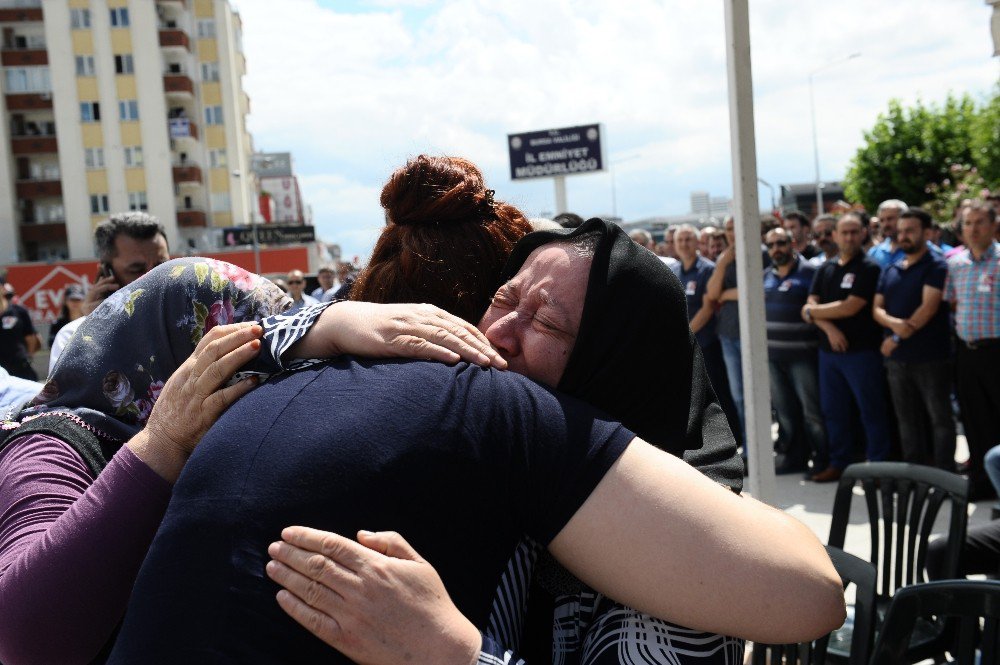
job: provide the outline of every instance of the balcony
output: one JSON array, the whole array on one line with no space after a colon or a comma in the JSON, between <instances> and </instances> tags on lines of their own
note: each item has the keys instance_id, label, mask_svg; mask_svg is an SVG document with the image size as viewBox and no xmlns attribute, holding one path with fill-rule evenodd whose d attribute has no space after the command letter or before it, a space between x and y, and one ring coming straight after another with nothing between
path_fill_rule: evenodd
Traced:
<instances>
[{"instance_id":1,"label":"balcony","mask_svg":"<svg viewBox=\"0 0 1000 665\"><path fill-rule=\"evenodd\" d=\"M43 93L10 93L6 94L7 109L11 111L53 109L52 92L45 92Z\"/></svg>"},{"instance_id":2,"label":"balcony","mask_svg":"<svg viewBox=\"0 0 1000 665\"><path fill-rule=\"evenodd\" d=\"M24 7L4 7L0 8L0 23L25 22L41 22L43 19L43 12L39 1L38 6Z\"/></svg>"},{"instance_id":3,"label":"balcony","mask_svg":"<svg viewBox=\"0 0 1000 665\"><path fill-rule=\"evenodd\" d=\"M0 55L0 63L4 66L39 66L48 65L47 49L41 48L24 48L4 47Z\"/></svg>"},{"instance_id":4,"label":"balcony","mask_svg":"<svg viewBox=\"0 0 1000 665\"><path fill-rule=\"evenodd\" d=\"M168 95L173 94L183 95L189 97L194 95L194 86L192 81L186 74L176 73L166 73L164 76L164 87L165 91Z\"/></svg>"},{"instance_id":5,"label":"balcony","mask_svg":"<svg viewBox=\"0 0 1000 665\"><path fill-rule=\"evenodd\" d=\"M207 227L207 217L205 211L194 209L178 209L177 214L177 222L179 227Z\"/></svg>"},{"instance_id":6,"label":"balcony","mask_svg":"<svg viewBox=\"0 0 1000 665\"><path fill-rule=\"evenodd\" d=\"M168 6L175 5L183 9L186 9L188 4L186 0L156 0L156 5L163 5Z\"/></svg>"},{"instance_id":7,"label":"balcony","mask_svg":"<svg viewBox=\"0 0 1000 665\"><path fill-rule=\"evenodd\" d=\"M16 193L18 198L27 199L36 199L50 197L58 197L62 195L61 180L19 180L16 184Z\"/></svg>"},{"instance_id":8,"label":"balcony","mask_svg":"<svg viewBox=\"0 0 1000 665\"><path fill-rule=\"evenodd\" d=\"M203 183L202 178L202 170L196 165L175 165L172 167L174 184L182 185L187 184L200 185Z\"/></svg>"},{"instance_id":9,"label":"balcony","mask_svg":"<svg viewBox=\"0 0 1000 665\"><path fill-rule=\"evenodd\" d=\"M66 226L64 222L49 222L47 223L23 223L20 227L20 234L22 242L35 242L44 243L63 241L67 240Z\"/></svg>"},{"instance_id":10,"label":"balcony","mask_svg":"<svg viewBox=\"0 0 1000 665\"><path fill-rule=\"evenodd\" d=\"M46 135L20 136L12 135L11 140L12 154L17 155L44 154L53 154L58 152L58 144L55 135Z\"/></svg>"},{"instance_id":11,"label":"balcony","mask_svg":"<svg viewBox=\"0 0 1000 665\"><path fill-rule=\"evenodd\" d=\"M161 28L159 32L159 43L162 48L183 48L190 51L190 40L186 32L178 28Z\"/></svg>"}]
</instances>

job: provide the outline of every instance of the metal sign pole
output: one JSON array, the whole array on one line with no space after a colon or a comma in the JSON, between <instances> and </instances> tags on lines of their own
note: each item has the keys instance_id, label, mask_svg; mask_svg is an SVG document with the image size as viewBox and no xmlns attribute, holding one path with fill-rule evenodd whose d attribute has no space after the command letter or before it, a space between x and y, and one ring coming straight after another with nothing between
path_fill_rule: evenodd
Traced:
<instances>
[{"instance_id":1,"label":"metal sign pole","mask_svg":"<svg viewBox=\"0 0 1000 665\"><path fill-rule=\"evenodd\" d=\"M566 188L566 181L565 176L557 176L553 178L555 190L556 215L569 211L568 210Z\"/></svg>"},{"instance_id":2,"label":"metal sign pole","mask_svg":"<svg viewBox=\"0 0 1000 665\"><path fill-rule=\"evenodd\" d=\"M739 286L739 316L747 443L748 450L750 491L758 500L773 504L775 497L775 481L771 427L771 412L763 293L762 260L760 245L760 210L758 201L748 0L725 0L725 11L734 197L734 213L737 253L737 278Z\"/></svg>"}]
</instances>

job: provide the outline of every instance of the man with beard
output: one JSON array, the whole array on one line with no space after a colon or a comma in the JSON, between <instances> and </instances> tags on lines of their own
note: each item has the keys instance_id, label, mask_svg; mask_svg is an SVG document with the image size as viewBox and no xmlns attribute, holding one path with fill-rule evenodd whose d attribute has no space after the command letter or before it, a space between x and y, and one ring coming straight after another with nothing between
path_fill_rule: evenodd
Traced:
<instances>
[{"instance_id":1,"label":"man with beard","mask_svg":"<svg viewBox=\"0 0 1000 665\"><path fill-rule=\"evenodd\" d=\"M929 252L927 243L932 227L932 217L921 208L910 208L900 216L896 230L896 243L905 256L883 272L874 301L873 314L875 321L886 329L881 349L886 365L891 397L899 424L904 462L933 465L949 471L954 471L955 429L950 400L951 370L947 304L942 306L943 290L947 275L947 267L943 259ZM925 418L931 422L931 446L926 440Z\"/></svg>"},{"instance_id":2,"label":"man with beard","mask_svg":"<svg viewBox=\"0 0 1000 665\"><path fill-rule=\"evenodd\" d=\"M833 215L825 214L815 218L812 226L815 245L820 251L817 256L813 259L813 263L818 266L827 261L836 258L838 253L838 248L833 239L837 219Z\"/></svg>"},{"instance_id":3,"label":"man with beard","mask_svg":"<svg viewBox=\"0 0 1000 665\"><path fill-rule=\"evenodd\" d=\"M811 260L820 254L820 250L815 245L811 243L811 231L810 222L807 216L798 211L792 211L784 214L782 225L789 234L793 242L795 252L807 260Z\"/></svg>"},{"instance_id":4,"label":"man with beard","mask_svg":"<svg viewBox=\"0 0 1000 665\"><path fill-rule=\"evenodd\" d=\"M907 204L901 200L891 199L880 203L877 214L881 224L883 240L868 250L868 256L884 270L890 266L895 264L904 258L905 252L899 243L898 234L898 225L903 213L908 209ZM931 252L939 256L943 255L942 250L928 240L926 244ZM874 234L874 229L869 230Z\"/></svg>"},{"instance_id":5,"label":"man with beard","mask_svg":"<svg viewBox=\"0 0 1000 665\"><path fill-rule=\"evenodd\" d=\"M778 475L806 471L808 460L812 457L815 471L826 468L826 435L820 406L817 361L818 341L816 327L802 321L799 314L808 297L817 268L796 251L789 233L780 227L770 231L764 239L772 265L764 270L765 309L768 343L768 360L772 403L779 425L779 448L785 451L784 461L775 469Z\"/></svg>"}]
</instances>

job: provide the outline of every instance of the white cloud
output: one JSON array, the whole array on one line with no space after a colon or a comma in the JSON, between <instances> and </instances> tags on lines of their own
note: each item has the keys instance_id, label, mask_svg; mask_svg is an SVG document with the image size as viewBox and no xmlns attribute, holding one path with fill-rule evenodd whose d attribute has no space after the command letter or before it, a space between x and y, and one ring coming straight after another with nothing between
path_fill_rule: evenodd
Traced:
<instances>
[{"instance_id":1,"label":"white cloud","mask_svg":"<svg viewBox=\"0 0 1000 665\"><path fill-rule=\"evenodd\" d=\"M255 103L250 121L256 144L263 149L293 151L322 235L345 246L350 253L366 253L382 219L376 196L390 170L418 152L462 154L479 163L497 192L533 214L553 208L550 182L510 183L508 176L505 133L603 121L611 156L638 154L638 158L621 163L616 174L619 213L628 218L685 211L690 189L729 192L729 136L722 3L636 0L624 5L595 0L442 0L376 0L357 13L323 7L313 0L239 0L249 67L246 85ZM999 60L990 58L989 11L979 0L911 0L905 4L852 0L824 3L760 0L751 5L759 174L774 183L810 181L813 173L807 79L811 69L858 50L863 56L817 74L815 87L823 177L840 177L862 134L891 98L939 100L948 92L983 91L997 78ZM585 214L609 213L612 204L609 174L570 179L570 206Z\"/></svg>"}]
</instances>

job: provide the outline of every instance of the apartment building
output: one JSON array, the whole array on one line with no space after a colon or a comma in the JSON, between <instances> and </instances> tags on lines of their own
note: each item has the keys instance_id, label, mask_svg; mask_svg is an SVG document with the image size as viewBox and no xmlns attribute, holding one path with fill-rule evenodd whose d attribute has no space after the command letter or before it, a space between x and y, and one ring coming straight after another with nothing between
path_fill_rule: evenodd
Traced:
<instances>
[{"instance_id":1,"label":"apartment building","mask_svg":"<svg viewBox=\"0 0 1000 665\"><path fill-rule=\"evenodd\" d=\"M0 0L0 29L2 33L0 101L0 262L92 258L92 229L112 211L147 210L165 224L173 253L183 253L186 249L211 250L219 245L220 227L249 223L255 214L256 180L251 168L253 145L245 124L250 102L241 85L246 65L241 44L241 21L227 0Z\"/></svg>"}]
</instances>

